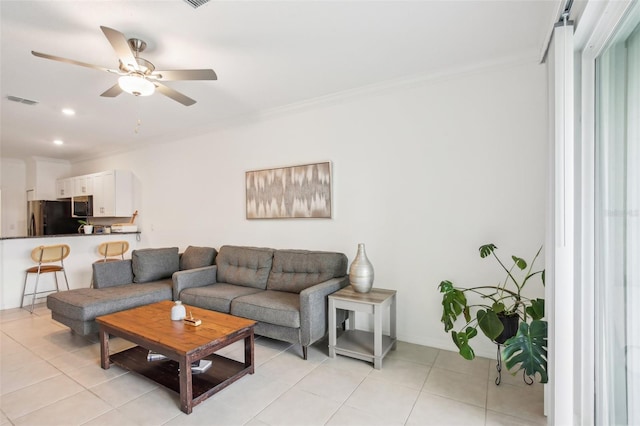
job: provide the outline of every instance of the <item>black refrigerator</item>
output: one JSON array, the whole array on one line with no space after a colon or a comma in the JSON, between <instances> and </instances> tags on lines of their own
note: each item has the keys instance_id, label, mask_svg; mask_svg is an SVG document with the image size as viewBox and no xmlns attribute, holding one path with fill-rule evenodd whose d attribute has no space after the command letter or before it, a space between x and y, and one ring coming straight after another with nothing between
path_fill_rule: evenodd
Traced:
<instances>
[{"instance_id":1,"label":"black refrigerator","mask_svg":"<svg viewBox=\"0 0 640 426\"><path fill-rule=\"evenodd\" d=\"M63 201L33 200L27 202L27 224L29 236L54 235L77 233L79 225L77 219L71 217L71 200Z\"/></svg>"}]
</instances>

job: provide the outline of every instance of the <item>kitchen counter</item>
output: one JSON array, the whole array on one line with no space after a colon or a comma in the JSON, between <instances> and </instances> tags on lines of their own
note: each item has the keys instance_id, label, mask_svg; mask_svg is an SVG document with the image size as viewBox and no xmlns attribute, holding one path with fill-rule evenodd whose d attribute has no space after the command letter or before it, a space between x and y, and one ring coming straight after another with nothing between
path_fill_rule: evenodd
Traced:
<instances>
[{"instance_id":1,"label":"kitchen counter","mask_svg":"<svg viewBox=\"0 0 640 426\"><path fill-rule=\"evenodd\" d=\"M26 269L35 265L30 256L32 250L41 245L47 245L66 244L70 246L70 254L64 261L70 288L89 288L91 281L92 263L100 259L97 249L99 244L106 241L115 241L124 240L129 242L130 248L124 258L130 258L132 250L136 249L140 236L140 232L130 232L128 233L72 234L0 238L0 309L16 308L20 306ZM41 275L38 287L39 292L55 288L53 273ZM28 293L32 291L35 281L35 274L30 274L27 285ZM66 289L63 274L58 273L58 282L61 289ZM25 303L30 302L30 298L26 298Z\"/></svg>"},{"instance_id":2,"label":"kitchen counter","mask_svg":"<svg viewBox=\"0 0 640 426\"><path fill-rule=\"evenodd\" d=\"M22 236L4 237L0 237L0 240L23 239L49 238L74 237L89 237L96 236L125 235L130 234L139 235L140 231L135 232L123 232L101 233L96 233L88 234L80 233L64 234L52 235L30 236ZM56 243L50 243L53 244L58 244Z\"/></svg>"}]
</instances>

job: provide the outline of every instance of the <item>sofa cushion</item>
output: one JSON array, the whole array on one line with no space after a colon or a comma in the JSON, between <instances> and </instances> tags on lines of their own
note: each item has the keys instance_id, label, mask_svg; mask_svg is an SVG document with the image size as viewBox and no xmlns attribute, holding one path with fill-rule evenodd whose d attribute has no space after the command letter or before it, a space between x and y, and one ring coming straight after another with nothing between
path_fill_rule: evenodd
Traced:
<instances>
[{"instance_id":1,"label":"sofa cushion","mask_svg":"<svg viewBox=\"0 0 640 426\"><path fill-rule=\"evenodd\" d=\"M284 291L298 293L311 286L328 280L332 278L345 276L347 272L347 257L341 253L299 250L275 250L272 269L270 273L267 285L268 290Z\"/></svg>"},{"instance_id":2,"label":"sofa cushion","mask_svg":"<svg viewBox=\"0 0 640 426\"><path fill-rule=\"evenodd\" d=\"M138 283L144 283L161 279L170 278L173 273L179 270L179 255L177 246L172 248L158 248L142 249L132 251L132 269L134 276L133 282Z\"/></svg>"},{"instance_id":3,"label":"sofa cushion","mask_svg":"<svg viewBox=\"0 0 640 426\"><path fill-rule=\"evenodd\" d=\"M142 284L128 284L100 289L90 288L83 288L53 293L47 297L47 307L59 315L76 320L86 321L95 319L96 317L164 300L172 300L172 279L166 279Z\"/></svg>"},{"instance_id":4,"label":"sofa cushion","mask_svg":"<svg viewBox=\"0 0 640 426\"><path fill-rule=\"evenodd\" d=\"M217 252L215 248L207 247L188 246L182 255L180 255L179 269L184 270L193 269L213 265Z\"/></svg>"},{"instance_id":5,"label":"sofa cushion","mask_svg":"<svg viewBox=\"0 0 640 426\"><path fill-rule=\"evenodd\" d=\"M230 246L222 246L216 258L216 264L218 268L217 275L217 282L226 283L255 288L265 289L272 263L274 249L265 248L246 247Z\"/></svg>"},{"instance_id":6,"label":"sofa cushion","mask_svg":"<svg viewBox=\"0 0 640 426\"><path fill-rule=\"evenodd\" d=\"M188 288L184 290L180 293L180 300L185 304L216 311L226 313L230 312L231 301L237 297L264 291L259 289L222 283L215 284L202 287Z\"/></svg>"},{"instance_id":7,"label":"sofa cushion","mask_svg":"<svg viewBox=\"0 0 640 426\"><path fill-rule=\"evenodd\" d=\"M262 292L238 297L231 302L231 309L230 314L262 322L288 327L300 328L300 295L293 293L267 290Z\"/></svg>"},{"instance_id":8,"label":"sofa cushion","mask_svg":"<svg viewBox=\"0 0 640 426\"><path fill-rule=\"evenodd\" d=\"M132 261L130 258L125 260L121 260L106 262L98 262L92 264L93 274L93 284L94 288L103 288L122 285L125 284L130 284L133 282Z\"/></svg>"}]
</instances>

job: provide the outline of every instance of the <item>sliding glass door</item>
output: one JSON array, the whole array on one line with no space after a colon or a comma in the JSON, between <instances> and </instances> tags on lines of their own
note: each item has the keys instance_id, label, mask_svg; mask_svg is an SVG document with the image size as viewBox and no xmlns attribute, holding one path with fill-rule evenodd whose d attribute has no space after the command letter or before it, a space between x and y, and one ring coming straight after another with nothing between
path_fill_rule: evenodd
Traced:
<instances>
[{"instance_id":1,"label":"sliding glass door","mask_svg":"<svg viewBox=\"0 0 640 426\"><path fill-rule=\"evenodd\" d=\"M596 423L604 425L640 425L640 7L636 4L596 62L595 218L595 297L596 327L595 368L596 392L595 411Z\"/></svg>"}]
</instances>

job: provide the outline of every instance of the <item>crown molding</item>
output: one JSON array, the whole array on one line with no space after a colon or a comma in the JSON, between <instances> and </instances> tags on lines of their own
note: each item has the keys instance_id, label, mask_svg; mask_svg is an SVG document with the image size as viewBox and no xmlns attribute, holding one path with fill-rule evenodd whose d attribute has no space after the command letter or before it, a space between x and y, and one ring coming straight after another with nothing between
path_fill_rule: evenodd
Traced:
<instances>
[{"instance_id":1,"label":"crown molding","mask_svg":"<svg viewBox=\"0 0 640 426\"><path fill-rule=\"evenodd\" d=\"M263 110L226 119L207 125L193 128L187 132L166 134L160 138L150 138L140 141L130 148L124 148L75 159L71 163L88 161L147 148L155 145L176 142L208 134L221 132L230 129L308 111L384 94L392 91L407 90L427 85L490 72L527 65L540 65L537 55L538 51L532 50L521 55L511 56L460 67L442 69L437 71L415 75L408 76L346 90L286 105Z\"/></svg>"}]
</instances>

